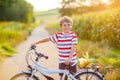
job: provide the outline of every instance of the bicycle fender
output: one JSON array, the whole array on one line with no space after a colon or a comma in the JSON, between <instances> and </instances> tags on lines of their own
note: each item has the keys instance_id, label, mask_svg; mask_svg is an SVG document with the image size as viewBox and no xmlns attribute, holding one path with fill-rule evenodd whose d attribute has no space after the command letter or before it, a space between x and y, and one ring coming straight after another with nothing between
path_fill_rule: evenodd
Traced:
<instances>
[{"instance_id":1,"label":"bicycle fender","mask_svg":"<svg viewBox=\"0 0 120 80\"><path fill-rule=\"evenodd\" d=\"M27 74L29 73L30 74L32 73L29 71L22 71L22 73Z\"/></svg>"},{"instance_id":2,"label":"bicycle fender","mask_svg":"<svg viewBox=\"0 0 120 80\"><path fill-rule=\"evenodd\" d=\"M92 70L94 69L80 69L73 75L75 76L82 73L87 72L92 72L97 74L102 77L104 76L99 73L99 72Z\"/></svg>"},{"instance_id":3,"label":"bicycle fender","mask_svg":"<svg viewBox=\"0 0 120 80\"><path fill-rule=\"evenodd\" d=\"M27 75L31 75L31 72L29 71L23 71L21 72ZM37 76L36 75L32 75L38 80L39 80Z\"/></svg>"}]
</instances>

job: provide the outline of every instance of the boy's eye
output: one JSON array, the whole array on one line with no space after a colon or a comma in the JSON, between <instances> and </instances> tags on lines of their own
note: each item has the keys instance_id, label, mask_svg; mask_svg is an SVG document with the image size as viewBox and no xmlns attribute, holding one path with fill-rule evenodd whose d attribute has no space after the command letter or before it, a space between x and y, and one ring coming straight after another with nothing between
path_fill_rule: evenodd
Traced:
<instances>
[{"instance_id":1,"label":"boy's eye","mask_svg":"<svg viewBox=\"0 0 120 80\"><path fill-rule=\"evenodd\" d=\"M67 26L65 23L63 26Z\"/></svg>"},{"instance_id":2,"label":"boy's eye","mask_svg":"<svg viewBox=\"0 0 120 80\"><path fill-rule=\"evenodd\" d=\"M71 26L71 24L68 24L68 26Z\"/></svg>"},{"instance_id":3,"label":"boy's eye","mask_svg":"<svg viewBox=\"0 0 120 80\"><path fill-rule=\"evenodd\" d=\"M71 24L63 24L63 26L71 26Z\"/></svg>"}]
</instances>

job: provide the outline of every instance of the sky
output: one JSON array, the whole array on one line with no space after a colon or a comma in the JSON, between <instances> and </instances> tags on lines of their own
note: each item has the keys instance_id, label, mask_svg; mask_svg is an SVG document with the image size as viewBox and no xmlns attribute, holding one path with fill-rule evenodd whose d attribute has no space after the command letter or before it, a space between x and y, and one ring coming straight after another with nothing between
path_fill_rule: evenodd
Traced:
<instances>
[{"instance_id":1,"label":"sky","mask_svg":"<svg viewBox=\"0 0 120 80\"><path fill-rule=\"evenodd\" d=\"M63 0L25 0L28 2L33 5L34 11L44 11L57 8L60 7L60 2ZM110 1L108 0L101 0L105 3L108 3Z\"/></svg>"},{"instance_id":2,"label":"sky","mask_svg":"<svg viewBox=\"0 0 120 80\"><path fill-rule=\"evenodd\" d=\"M34 11L44 11L56 8L60 6L60 4L61 0L25 0L28 2L33 5Z\"/></svg>"}]
</instances>

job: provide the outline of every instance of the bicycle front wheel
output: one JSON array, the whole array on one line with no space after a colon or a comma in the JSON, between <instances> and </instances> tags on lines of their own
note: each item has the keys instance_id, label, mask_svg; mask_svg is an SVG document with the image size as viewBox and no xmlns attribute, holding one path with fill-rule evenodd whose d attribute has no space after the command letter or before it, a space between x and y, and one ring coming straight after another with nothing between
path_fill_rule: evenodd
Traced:
<instances>
[{"instance_id":1,"label":"bicycle front wheel","mask_svg":"<svg viewBox=\"0 0 120 80\"><path fill-rule=\"evenodd\" d=\"M92 72L83 72L85 73L81 73L77 75L76 76L77 80L103 80L103 78L96 73Z\"/></svg>"},{"instance_id":2,"label":"bicycle front wheel","mask_svg":"<svg viewBox=\"0 0 120 80\"><path fill-rule=\"evenodd\" d=\"M18 74L17 74L10 79L11 80L29 80L31 75L30 73L20 73ZM32 80L40 80L35 76L34 77L33 75Z\"/></svg>"}]
</instances>

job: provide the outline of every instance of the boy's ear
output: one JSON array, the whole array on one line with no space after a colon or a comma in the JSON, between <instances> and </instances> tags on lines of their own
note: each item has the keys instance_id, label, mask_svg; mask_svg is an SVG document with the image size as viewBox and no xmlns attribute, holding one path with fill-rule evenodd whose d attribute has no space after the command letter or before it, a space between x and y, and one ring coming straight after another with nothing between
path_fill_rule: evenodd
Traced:
<instances>
[{"instance_id":1,"label":"boy's ear","mask_svg":"<svg viewBox=\"0 0 120 80\"><path fill-rule=\"evenodd\" d=\"M60 27L62 27L62 24L60 24Z\"/></svg>"}]
</instances>

